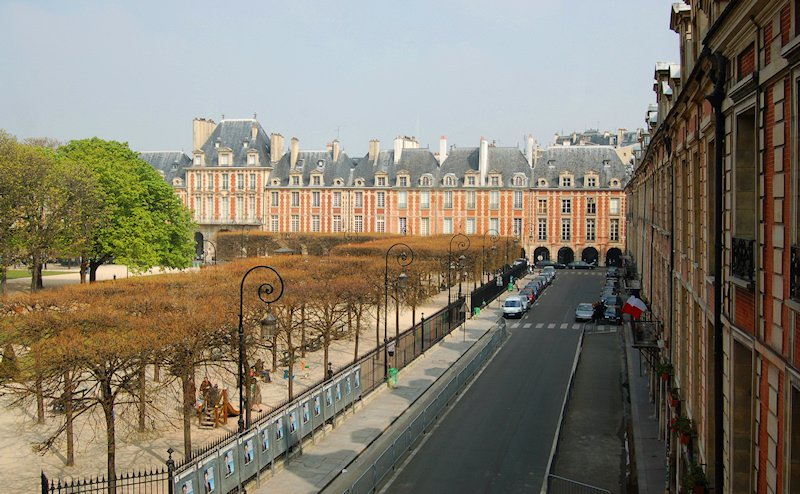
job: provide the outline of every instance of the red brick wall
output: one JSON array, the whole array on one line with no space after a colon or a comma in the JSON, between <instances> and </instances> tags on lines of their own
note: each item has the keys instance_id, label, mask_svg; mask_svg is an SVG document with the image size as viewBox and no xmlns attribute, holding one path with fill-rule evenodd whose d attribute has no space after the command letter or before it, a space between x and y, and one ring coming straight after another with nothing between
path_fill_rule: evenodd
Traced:
<instances>
[{"instance_id":1,"label":"red brick wall","mask_svg":"<svg viewBox=\"0 0 800 494\"><path fill-rule=\"evenodd\" d=\"M734 316L737 327L738 326L752 335L755 335L755 317L754 294L746 289L736 286L735 289L735 312Z\"/></svg>"},{"instance_id":2,"label":"red brick wall","mask_svg":"<svg viewBox=\"0 0 800 494\"><path fill-rule=\"evenodd\" d=\"M763 214L765 223L764 248L764 259L763 263L764 271L764 302L769 308L763 311L765 334L765 339L770 342L770 333L772 332L773 314L771 307L773 292L772 284L774 273L768 267L773 266L774 252L773 237L771 233L774 225L774 202L773 198L774 164L775 157L773 131L775 124L775 114L773 101L774 97L774 87L770 86L766 88L765 103L764 159L764 176L765 184L764 189Z\"/></svg>"},{"instance_id":3,"label":"red brick wall","mask_svg":"<svg viewBox=\"0 0 800 494\"><path fill-rule=\"evenodd\" d=\"M762 426L754 430L758 437L757 441L760 447L757 449L758 455L756 459L758 466L758 470L756 482L757 492L768 492L767 485L767 476L768 446L769 442L768 437L768 428L765 426L768 420L769 388L768 382L769 364L767 360L761 359L760 380L758 383L759 406L756 412L759 422Z\"/></svg>"},{"instance_id":4,"label":"red brick wall","mask_svg":"<svg viewBox=\"0 0 800 494\"><path fill-rule=\"evenodd\" d=\"M740 80L754 72L755 68L754 44L751 44L740 53L737 58L737 79Z\"/></svg>"},{"instance_id":5,"label":"red brick wall","mask_svg":"<svg viewBox=\"0 0 800 494\"><path fill-rule=\"evenodd\" d=\"M780 14L781 44L783 46L789 41L791 33L790 31L791 27L791 12L790 5L787 3L781 10Z\"/></svg>"}]
</instances>

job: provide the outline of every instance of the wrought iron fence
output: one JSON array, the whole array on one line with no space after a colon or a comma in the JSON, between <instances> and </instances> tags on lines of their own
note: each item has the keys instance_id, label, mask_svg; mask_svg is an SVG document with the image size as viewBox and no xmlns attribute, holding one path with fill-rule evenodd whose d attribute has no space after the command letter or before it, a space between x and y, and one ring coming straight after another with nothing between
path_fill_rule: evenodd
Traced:
<instances>
[{"instance_id":1,"label":"wrought iron fence","mask_svg":"<svg viewBox=\"0 0 800 494\"><path fill-rule=\"evenodd\" d=\"M800 246L796 245L791 247L790 280L790 297L796 301L800 301Z\"/></svg>"},{"instance_id":2,"label":"wrought iron fence","mask_svg":"<svg viewBox=\"0 0 800 494\"><path fill-rule=\"evenodd\" d=\"M471 311L474 311L476 307L483 307L492 301L505 291L511 282L511 278L518 279L523 278L528 269L528 263L522 263L512 267L499 275L492 281L482 285L472 292L470 296Z\"/></svg>"},{"instance_id":3,"label":"wrought iron fence","mask_svg":"<svg viewBox=\"0 0 800 494\"><path fill-rule=\"evenodd\" d=\"M195 484L198 465L203 465L203 469L214 468L221 475L220 454L233 448L238 456L248 438L267 430L270 440L264 443L273 445L258 453L258 468L254 468L254 463L240 465L242 478L234 482L218 477L219 493L235 491L238 487L273 466L274 461L285 456L292 447L333 418L350 410L357 399L382 385L386 379L384 372L384 354L389 356L388 366L401 370L465 321L465 314L461 309L466 299L462 297L400 334L397 339L389 342L389 349L382 345L362 357L354 364L341 369L329 380L320 380L292 400L287 400L271 411L256 415L250 428L240 434L234 430L194 450L191 457L175 462L172 471L166 467L122 473L112 481L103 477L94 477L71 480L49 479L41 472L42 494L73 494L114 493L118 494L173 493L176 485ZM351 374L354 378L355 393L339 404L339 384L336 384L336 404L331 398L330 415L322 414L323 420L309 420L307 427L304 422L296 434L284 434L284 424L294 413L303 414L304 407L331 390L342 375L347 375L346 394L351 392ZM278 420L284 420L280 436L275 435ZM330 408L326 401L324 409Z\"/></svg>"},{"instance_id":4,"label":"wrought iron fence","mask_svg":"<svg viewBox=\"0 0 800 494\"><path fill-rule=\"evenodd\" d=\"M731 267L733 275L743 280L750 282L754 281L755 267L754 251L755 239L738 238L734 237L732 240L732 254Z\"/></svg>"}]
</instances>

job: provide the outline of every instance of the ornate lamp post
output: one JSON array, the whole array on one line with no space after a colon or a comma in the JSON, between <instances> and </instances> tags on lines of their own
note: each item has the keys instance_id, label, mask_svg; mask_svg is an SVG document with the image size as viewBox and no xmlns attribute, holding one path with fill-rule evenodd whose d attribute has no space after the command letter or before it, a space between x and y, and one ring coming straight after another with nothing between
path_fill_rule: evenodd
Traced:
<instances>
[{"instance_id":1,"label":"ornate lamp post","mask_svg":"<svg viewBox=\"0 0 800 494\"><path fill-rule=\"evenodd\" d=\"M385 292L384 305L384 379L388 379L388 320L387 316L388 312L388 296L389 284L388 280L389 260L390 252L397 247L399 251L396 256L396 261L401 268L401 272L398 276L398 283L404 282L407 278L406 274L402 272L402 268L411 264L414 259L414 251L406 244L401 242L393 244L386 252L385 259L384 292Z\"/></svg>"},{"instance_id":2,"label":"ornate lamp post","mask_svg":"<svg viewBox=\"0 0 800 494\"><path fill-rule=\"evenodd\" d=\"M209 244L214 250L214 254L212 257L212 264L216 265L217 257L217 249L216 245L213 241L205 239L203 241L204 245ZM203 253L205 262L208 263L206 259L207 257L207 249L204 249Z\"/></svg>"},{"instance_id":3,"label":"ornate lamp post","mask_svg":"<svg viewBox=\"0 0 800 494\"><path fill-rule=\"evenodd\" d=\"M469 248L470 242L469 238L465 235L461 233L456 234L450 239L448 255L448 330L451 330L452 326L452 311L450 310L451 298L451 275L453 264L453 244L457 239L457 251L462 253L459 259L459 263L465 259L463 253Z\"/></svg>"},{"instance_id":4,"label":"ornate lamp post","mask_svg":"<svg viewBox=\"0 0 800 494\"><path fill-rule=\"evenodd\" d=\"M275 283L267 282L260 284L257 288L258 298L267 305L267 314L260 322L262 336L272 332L277 324L277 320L269 311L270 304L280 299L283 294L284 286L283 280L279 273L272 267L264 265L259 265L251 268L243 275L240 285L240 301L238 335L239 343L239 365L238 374L239 410L238 430L240 434L250 425L251 413L250 404L245 402L244 386L246 378L249 382L249 376L245 376L245 340L243 320L243 309L244 283L249 274L260 269L266 270L272 273L277 279Z\"/></svg>"},{"instance_id":5,"label":"ornate lamp post","mask_svg":"<svg viewBox=\"0 0 800 494\"><path fill-rule=\"evenodd\" d=\"M490 229L485 232L483 236L482 251L482 269L481 282L483 274L487 274L487 283L490 279L485 269L485 248L486 238L488 234L492 244L491 249L494 250L496 249L495 243L499 237L499 233L494 229Z\"/></svg>"}]
</instances>

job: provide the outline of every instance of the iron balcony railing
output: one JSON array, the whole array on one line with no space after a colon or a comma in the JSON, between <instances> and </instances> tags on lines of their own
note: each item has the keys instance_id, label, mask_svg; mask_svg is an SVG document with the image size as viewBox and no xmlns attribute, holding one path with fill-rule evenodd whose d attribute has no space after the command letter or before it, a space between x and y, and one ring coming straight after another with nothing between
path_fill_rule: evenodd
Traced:
<instances>
[{"instance_id":1,"label":"iron balcony railing","mask_svg":"<svg viewBox=\"0 0 800 494\"><path fill-rule=\"evenodd\" d=\"M796 301L800 301L800 245L793 245L791 249L790 278L790 297Z\"/></svg>"},{"instance_id":2,"label":"iron balcony railing","mask_svg":"<svg viewBox=\"0 0 800 494\"><path fill-rule=\"evenodd\" d=\"M732 274L738 278L749 282L753 282L755 273L755 259L754 252L755 240L751 239L734 237L732 240L732 255L731 264Z\"/></svg>"}]
</instances>

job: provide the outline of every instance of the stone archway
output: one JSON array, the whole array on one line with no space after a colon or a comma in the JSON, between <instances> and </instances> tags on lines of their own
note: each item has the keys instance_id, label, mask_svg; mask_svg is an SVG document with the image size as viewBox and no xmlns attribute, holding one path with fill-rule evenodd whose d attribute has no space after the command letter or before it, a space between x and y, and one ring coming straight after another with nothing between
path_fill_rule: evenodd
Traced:
<instances>
[{"instance_id":1,"label":"stone archway","mask_svg":"<svg viewBox=\"0 0 800 494\"><path fill-rule=\"evenodd\" d=\"M537 247L534 251L533 260L532 260L534 264L537 262L550 259L550 253L548 248L543 246Z\"/></svg>"},{"instance_id":2,"label":"stone archway","mask_svg":"<svg viewBox=\"0 0 800 494\"><path fill-rule=\"evenodd\" d=\"M570 263L574 261L574 252L571 248L567 247L563 247L559 249L557 256L557 262L565 265Z\"/></svg>"},{"instance_id":3,"label":"stone archway","mask_svg":"<svg viewBox=\"0 0 800 494\"><path fill-rule=\"evenodd\" d=\"M203 257L204 251L204 243L205 239L202 232L198 231L194 233L195 249L196 259L200 261Z\"/></svg>"},{"instance_id":4,"label":"stone archway","mask_svg":"<svg viewBox=\"0 0 800 494\"><path fill-rule=\"evenodd\" d=\"M620 249L616 248L612 248L607 251L606 256L606 266L622 267L622 253Z\"/></svg>"},{"instance_id":5,"label":"stone archway","mask_svg":"<svg viewBox=\"0 0 800 494\"><path fill-rule=\"evenodd\" d=\"M597 266L599 262L599 254L596 248L592 247L585 247L582 252L581 259L585 262Z\"/></svg>"}]
</instances>

